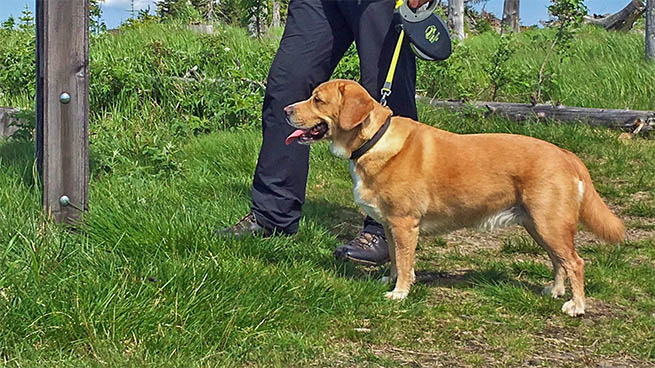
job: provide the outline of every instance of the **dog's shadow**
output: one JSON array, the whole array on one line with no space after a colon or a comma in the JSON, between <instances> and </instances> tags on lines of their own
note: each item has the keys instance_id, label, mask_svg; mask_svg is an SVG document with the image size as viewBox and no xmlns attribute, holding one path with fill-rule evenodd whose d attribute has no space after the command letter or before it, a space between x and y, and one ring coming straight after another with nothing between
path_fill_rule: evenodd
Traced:
<instances>
[{"instance_id":1,"label":"dog's shadow","mask_svg":"<svg viewBox=\"0 0 655 368\"><path fill-rule=\"evenodd\" d=\"M447 288L452 289L485 290L492 286L505 285L525 289L536 294L540 294L543 285L539 285L523 280L516 279L507 273L491 268L477 270L473 269L445 271L434 271L426 270L416 271L416 283L430 287Z\"/></svg>"},{"instance_id":2,"label":"dog's shadow","mask_svg":"<svg viewBox=\"0 0 655 368\"><path fill-rule=\"evenodd\" d=\"M312 236L311 231L324 231L336 238L336 242L331 242L320 245L320 249L316 249L316 256L310 255L314 264L326 270L334 270L339 277L360 281L380 279L390 273L388 265L374 267L358 266L348 262L340 262L331 257L325 255L332 252L336 247L351 240L361 231L365 217L357 208L345 206L319 198L307 200L303 208L303 225L315 230L301 229L301 233L307 230L311 233L297 236ZM529 290L539 295L542 286L517 279L508 273L494 268L482 268L480 269L450 270L416 270L416 284L423 285L430 288L439 288L460 289L484 291L490 286L502 284ZM260 258L266 262L277 263L282 260L297 258L294 248L279 248L274 252L258 252ZM241 183L232 185L231 191L245 197L250 189ZM304 256L308 256L308 252L303 252Z\"/></svg>"}]
</instances>

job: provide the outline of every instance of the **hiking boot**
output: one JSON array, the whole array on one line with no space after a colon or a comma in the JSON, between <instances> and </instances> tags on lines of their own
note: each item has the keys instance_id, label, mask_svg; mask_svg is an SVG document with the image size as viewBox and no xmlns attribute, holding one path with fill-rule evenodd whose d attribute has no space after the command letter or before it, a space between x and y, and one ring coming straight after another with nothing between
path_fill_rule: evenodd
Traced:
<instances>
[{"instance_id":1,"label":"hiking boot","mask_svg":"<svg viewBox=\"0 0 655 368\"><path fill-rule=\"evenodd\" d=\"M254 236L269 237L273 235L273 230L265 228L257 223L254 213L250 212L235 224L227 228L219 229L214 230L214 234L218 236L229 236L233 237Z\"/></svg>"},{"instance_id":2,"label":"hiking boot","mask_svg":"<svg viewBox=\"0 0 655 368\"><path fill-rule=\"evenodd\" d=\"M388 245L385 238L375 234L361 231L352 241L339 247L334 251L334 255L337 260L348 260L355 263L374 266L378 266L384 264L390 260Z\"/></svg>"}]
</instances>

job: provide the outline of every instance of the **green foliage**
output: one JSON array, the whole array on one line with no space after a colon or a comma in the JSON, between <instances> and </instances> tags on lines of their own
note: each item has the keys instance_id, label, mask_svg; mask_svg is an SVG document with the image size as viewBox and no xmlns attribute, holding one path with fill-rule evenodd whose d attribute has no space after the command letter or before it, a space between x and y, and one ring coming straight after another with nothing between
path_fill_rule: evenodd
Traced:
<instances>
[{"instance_id":1,"label":"green foliage","mask_svg":"<svg viewBox=\"0 0 655 368\"><path fill-rule=\"evenodd\" d=\"M550 14L557 19L557 33L553 40L553 46L557 51L561 58L567 57L573 45L574 32L582 26L585 15L589 12L583 0L551 0L552 4L548 8Z\"/></svg>"},{"instance_id":2,"label":"green foliage","mask_svg":"<svg viewBox=\"0 0 655 368\"><path fill-rule=\"evenodd\" d=\"M90 0L89 23L89 29L92 34L99 34L106 31L107 27L102 18L102 9L99 0Z\"/></svg>"},{"instance_id":3,"label":"green foliage","mask_svg":"<svg viewBox=\"0 0 655 368\"><path fill-rule=\"evenodd\" d=\"M566 34L559 36L562 43L566 43L572 39L571 31L581 26L584 20L584 16L588 14L588 9L584 4L584 0L551 0L551 4L548 8L549 13L557 19L558 25L558 31Z\"/></svg>"},{"instance_id":4,"label":"green foliage","mask_svg":"<svg viewBox=\"0 0 655 368\"><path fill-rule=\"evenodd\" d=\"M248 25L255 29L251 29L251 32L258 37L261 37L264 31L267 27L268 0L242 0L242 7L245 11L244 12L244 21L248 23Z\"/></svg>"},{"instance_id":5,"label":"green foliage","mask_svg":"<svg viewBox=\"0 0 655 368\"><path fill-rule=\"evenodd\" d=\"M3 21L1 26L2 30L7 31L13 30L16 24L15 19L12 17L14 16L10 16L4 21Z\"/></svg>"},{"instance_id":6,"label":"green foliage","mask_svg":"<svg viewBox=\"0 0 655 368\"><path fill-rule=\"evenodd\" d=\"M28 5L26 5L22 12L21 17L19 17L20 23L19 21L18 27L20 30L25 31L29 31L34 32L35 26L35 19Z\"/></svg>"},{"instance_id":7,"label":"green foliage","mask_svg":"<svg viewBox=\"0 0 655 368\"><path fill-rule=\"evenodd\" d=\"M163 27L156 24L145 24L138 27L126 28L119 38L107 34L92 45L91 68L91 105L96 114L93 118L92 130L97 132L98 167L108 171L117 159L131 166L137 161L151 162L153 169L160 168L165 172L178 165L165 163L175 158L170 153L176 151L176 141L181 137L244 125L255 125L259 122L263 91L260 86L249 81L264 81L273 52L274 44L259 44L237 29L219 29L215 36L201 36L173 25ZM123 126L123 122L131 120L137 116L142 116L141 123L136 127ZM250 61L245 66L239 60ZM164 126L158 121L167 121Z\"/></svg>"},{"instance_id":8,"label":"green foliage","mask_svg":"<svg viewBox=\"0 0 655 368\"><path fill-rule=\"evenodd\" d=\"M482 17L481 17L476 21L475 25L475 28L474 28L477 33L480 34L488 32L495 32L495 31L490 22L486 19Z\"/></svg>"},{"instance_id":9,"label":"green foliage","mask_svg":"<svg viewBox=\"0 0 655 368\"><path fill-rule=\"evenodd\" d=\"M496 101L499 94L506 86L526 84L527 76L522 67L518 67L509 63L510 60L518 48L518 43L512 33L501 35L496 50L488 62L482 65L483 71L488 75L489 81L489 87L491 91L491 100Z\"/></svg>"},{"instance_id":10,"label":"green foliage","mask_svg":"<svg viewBox=\"0 0 655 368\"><path fill-rule=\"evenodd\" d=\"M22 142L32 142L35 130L36 122L36 111L29 109L20 110L13 114L11 126L14 126L18 129L11 135L11 139Z\"/></svg>"},{"instance_id":11,"label":"green foliage","mask_svg":"<svg viewBox=\"0 0 655 368\"><path fill-rule=\"evenodd\" d=\"M587 26L578 30L568 52L569 56L549 64L544 69L542 85L542 97L544 101L560 102L568 106L623 108L646 110L655 110L652 87L655 83L655 66L643 61L643 37L637 34L609 32L597 27ZM418 88L425 94L442 99L463 99L488 100L492 98L488 68L501 39L492 33L485 33L465 40L454 47L452 56L444 62L432 62L418 61ZM528 103L529 97L539 89L539 71L556 36L557 29L525 30L514 37L510 47L515 51L502 67L521 78L514 83L505 84L499 91L497 100Z\"/></svg>"},{"instance_id":12,"label":"green foliage","mask_svg":"<svg viewBox=\"0 0 655 368\"><path fill-rule=\"evenodd\" d=\"M161 0L156 3L157 7L156 11L158 16L165 21L177 21L187 23L198 20L202 18L200 11L188 0Z\"/></svg>"},{"instance_id":13,"label":"green foliage","mask_svg":"<svg viewBox=\"0 0 655 368\"><path fill-rule=\"evenodd\" d=\"M582 0L551 0L552 4L548 8L551 15L557 18L557 32L551 41L543 62L539 70L539 77L537 85L537 100L541 100L544 81L550 81L551 85L557 81L557 75L547 71L552 53L556 51L560 58L560 63L568 56L569 56L573 41L574 33L583 23L584 17L587 13L587 9Z\"/></svg>"},{"instance_id":14,"label":"green foliage","mask_svg":"<svg viewBox=\"0 0 655 368\"><path fill-rule=\"evenodd\" d=\"M35 42L36 38L33 23L29 23L28 18L23 17L27 22L21 23L18 30L4 29L0 30L0 66L0 98L4 95L9 97L12 96L27 95L29 99L34 99L35 95L35 55L36 51L35 46Z\"/></svg>"},{"instance_id":15,"label":"green foliage","mask_svg":"<svg viewBox=\"0 0 655 368\"><path fill-rule=\"evenodd\" d=\"M251 33L259 37L263 35L271 22L273 14L273 4L274 0L224 0L220 1L212 0L162 0L157 2L157 16L166 21L176 21L185 23L198 21L209 22L220 21L229 25L245 27L252 27ZM286 17L287 9L289 0L276 0L280 6L280 16L283 21Z\"/></svg>"}]
</instances>

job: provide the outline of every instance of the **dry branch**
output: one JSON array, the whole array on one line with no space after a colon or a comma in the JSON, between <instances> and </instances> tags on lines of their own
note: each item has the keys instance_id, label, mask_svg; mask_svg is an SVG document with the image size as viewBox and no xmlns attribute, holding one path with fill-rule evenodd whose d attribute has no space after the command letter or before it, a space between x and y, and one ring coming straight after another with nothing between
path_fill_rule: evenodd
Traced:
<instances>
[{"instance_id":1,"label":"dry branch","mask_svg":"<svg viewBox=\"0 0 655 368\"><path fill-rule=\"evenodd\" d=\"M496 102L472 102L432 100L426 97L416 96L418 100L436 107L447 108L455 110L461 110L473 108L482 110L486 113L500 115L518 121L530 119L541 120L549 119L567 123L578 122L584 122L596 126L603 126L628 130L634 128L637 121L649 122L655 120L655 111L628 110L572 107L562 105L540 104L533 105L529 104Z\"/></svg>"},{"instance_id":2,"label":"dry branch","mask_svg":"<svg viewBox=\"0 0 655 368\"><path fill-rule=\"evenodd\" d=\"M628 5L618 12L613 14L602 17L585 16L585 22L588 23L601 26L608 30L627 31L631 29L636 20L638 20L643 14L646 8L642 0L632 0Z\"/></svg>"}]
</instances>

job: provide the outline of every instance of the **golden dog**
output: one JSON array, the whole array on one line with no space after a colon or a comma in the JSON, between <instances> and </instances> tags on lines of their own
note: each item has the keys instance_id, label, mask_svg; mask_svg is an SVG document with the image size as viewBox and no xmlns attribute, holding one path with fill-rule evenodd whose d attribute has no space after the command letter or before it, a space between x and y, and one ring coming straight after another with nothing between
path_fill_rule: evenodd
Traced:
<instances>
[{"instance_id":1,"label":"golden dog","mask_svg":"<svg viewBox=\"0 0 655 368\"><path fill-rule=\"evenodd\" d=\"M391 299L402 299L406 297L415 278L413 266L419 231L444 232L466 227L476 227L489 229L516 224L522 225L540 246L547 251L553 265L554 283L544 288L545 293L557 298L565 293L564 280L569 277L573 298L562 305L562 311L572 316L584 314L584 262L575 251L574 238L579 220L601 238L614 243L620 242L624 238L625 229L621 221L605 205L595 189L587 169L576 155L547 142L526 136L507 134L454 134L402 117L391 117L392 111L378 103L355 81L333 80L316 87L309 99L286 107L287 121L297 129L287 139L287 144L296 140L303 145L330 139L332 154L350 160L350 170L354 185L354 199L363 211L384 225L391 258L390 277L396 280L395 288L384 296ZM382 137L360 157L352 159L351 155L375 136Z\"/></svg>"}]
</instances>

